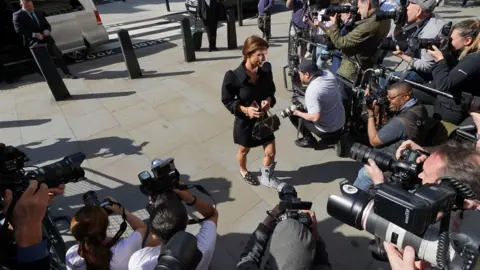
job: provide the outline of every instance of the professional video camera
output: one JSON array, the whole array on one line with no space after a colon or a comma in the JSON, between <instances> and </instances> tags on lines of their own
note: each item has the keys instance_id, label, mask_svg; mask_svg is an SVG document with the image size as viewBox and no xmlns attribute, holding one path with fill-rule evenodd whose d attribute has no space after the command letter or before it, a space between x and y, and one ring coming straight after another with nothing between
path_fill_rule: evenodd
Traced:
<instances>
[{"instance_id":1,"label":"professional video camera","mask_svg":"<svg viewBox=\"0 0 480 270\"><path fill-rule=\"evenodd\" d=\"M414 149L407 149L401 152L401 158L397 161L389 155L380 151L358 143L354 143L351 148L350 153L350 158L361 162L367 165L369 159L373 159L381 171L389 171L393 173L389 180L389 183L410 191L412 189L419 184L418 175L422 170L424 164L418 164L416 161L422 154L429 155L427 152Z\"/></svg>"},{"instance_id":2,"label":"professional video camera","mask_svg":"<svg viewBox=\"0 0 480 270\"><path fill-rule=\"evenodd\" d=\"M158 262L155 270L194 270L200 262L203 256L197 246L197 238L191 234L184 231L180 231L175 234L162 248L161 253L158 258Z\"/></svg>"},{"instance_id":3,"label":"professional video camera","mask_svg":"<svg viewBox=\"0 0 480 270\"><path fill-rule=\"evenodd\" d=\"M293 111L297 110L304 111L306 110L305 106L298 100L296 99L292 99L292 103L294 103L287 108L281 111L280 114L282 117L283 118L289 117L289 116L293 115Z\"/></svg>"},{"instance_id":4,"label":"professional video camera","mask_svg":"<svg viewBox=\"0 0 480 270\"><path fill-rule=\"evenodd\" d=\"M0 193L3 195L6 189L11 189L15 198L19 198L28 186L30 180L37 180L40 184L44 183L50 188L56 187L62 184L84 180L85 172L80 166L87 157L81 152L64 157L63 160L41 167L32 167L36 169L26 171L23 169L29 160L25 153L14 147L0 144Z\"/></svg>"},{"instance_id":5,"label":"professional video camera","mask_svg":"<svg viewBox=\"0 0 480 270\"><path fill-rule=\"evenodd\" d=\"M325 15L330 16L337 14L344 13L356 13L358 12L358 8L357 6L345 5L332 5L325 9Z\"/></svg>"},{"instance_id":6,"label":"professional video camera","mask_svg":"<svg viewBox=\"0 0 480 270\"><path fill-rule=\"evenodd\" d=\"M284 184L279 193L280 202L279 205L279 213L278 220L280 221L284 220L288 218L292 218L305 225L310 225L312 221L310 215L305 213L302 213L298 210L310 210L312 206L312 202L306 201L302 201L301 198L298 198L297 193L295 189L292 185L288 184Z\"/></svg>"},{"instance_id":7,"label":"professional video camera","mask_svg":"<svg viewBox=\"0 0 480 270\"><path fill-rule=\"evenodd\" d=\"M376 18L377 21L384 20L390 20L390 19L394 21L395 25L399 26L403 26L406 22L407 18L407 10L408 0L400 0L400 4L396 7L394 11L382 11L380 10L375 12Z\"/></svg>"},{"instance_id":8,"label":"professional video camera","mask_svg":"<svg viewBox=\"0 0 480 270\"><path fill-rule=\"evenodd\" d=\"M411 38L406 41L398 41L396 42L390 39L383 39L378 48L382 50L395 51L397 45L401 51L405 51L409 50L413 52L417 51L421 49L431 49L433 45L443 51L449 48L451 44L450 32L452 27L452 22L449 22L443 26L442 29L437 37L429 39Z\"/></svg>"},{"instance_id":9,"label":"professional video camera","mask_svg":"<svg viewBox=\"0 0 480 270\"><path fill-rule=\"evenodd\" d=\"M457 208L461 209L465 199L470 199L475 196L468 186L452 178L441 178L434 184L427 184L423 185L413 193L385 184L380 187L373 197L369 194L349 184L341 185L342 196L334 195L330 196L327 203L327 211L329 215L346 224L361 230L365 230L373 234L380 239L393 244L402 249L408 246L413 247L419 259L429 262L434 267L442 269L474 269L478 255L478 242L474 246L458 242L458 237L454 235L450 237L456 240L450 243L449 224L451 211ZM440 229L431 225L437 222L440 218Z\"/></svg>"}]
</instances>

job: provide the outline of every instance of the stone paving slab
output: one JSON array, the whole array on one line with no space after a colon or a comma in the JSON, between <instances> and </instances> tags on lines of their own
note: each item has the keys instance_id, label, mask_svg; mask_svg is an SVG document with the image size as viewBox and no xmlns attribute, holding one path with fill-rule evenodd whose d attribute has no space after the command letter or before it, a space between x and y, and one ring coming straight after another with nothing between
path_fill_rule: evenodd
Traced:
<instances>
[{"instance_id":1,"label":"stone paving slab","mask_svg":"<svg viewBox=\"0 0 480 270\"><path fill-rule=\"evenodd\" d=\"M68 101L54 102L46 84L42 82L19 86L13 86L0 92L0 137L3 142L16 145L30 156L33 164L43 164L60 159L65 155L78 151L84 152L87 156L84 166L89 180L67 185L65 196L57 199L53 207L56 212L72 215L82 204L81 194L89 190L96 190L100 196L109 195L114 196L129 209L144 219L149 215L144 210L146 199L138 189L138 173L149 169L150 159L174 157L184 181L202 185L213 195L220 213L217 247L210 269L233 269L250 234L265 215L265 211L278 203L278 194L269 188L249 186L240 178L235 158L236 148L232 141L232 116L223 107L220 101L220 87L226 70L236 68L241 61L240 50L222 50L212 53L202 51L196 53L198 62L184 63L181 42L147 48L137 51L140 65L148 75L141 79L129 80L120 56L73 65L72 70L80 76L79 80L64 80L74 98ZM389 269L388 265L373 261L366 247L371 236L342 224L327 215L325 207L329 194L337 194L340 181L354 179L361 165L348 159L337 158L332 149L318 150L297 148L293 143L297 131L284 118L277 134L277 173L280 178L295 185L300 198L313 201L313 208L317 214L319 231L326 243L334 269ZM286 62L288 13L279 13L272 16L272 39L269 58L274 67L278 104L273 110L277 112L289 105L290 93L283 88L282 67ZM258 32L255 20L244 20L244 27L236 27L239 46L247 36ZM249 169L258 173L264 153L258 148L252 150L248 157ZM219 48L226 48L226 28L220 28L218 34ZM462 9L458 16L471 16L473 9ZM72 244L72 238L64 231L66 239ZM440 10L449 11L458 9L445 7ZM199 227L190 227L188 231L194 231Z\"/></svg>"}]
</instances>

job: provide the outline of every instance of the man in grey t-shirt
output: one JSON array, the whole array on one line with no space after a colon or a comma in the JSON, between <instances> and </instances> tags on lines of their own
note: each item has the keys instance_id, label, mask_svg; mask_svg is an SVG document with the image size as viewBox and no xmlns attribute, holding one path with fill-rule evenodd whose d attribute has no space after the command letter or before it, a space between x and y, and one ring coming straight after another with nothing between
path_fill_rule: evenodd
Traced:
<instances>
[{"instance_id":1,"label":"man in grey t-shirt","mask_svg":"<svg viewBox=\"0 0 480 270\"><path fill-rule=\"evenodd\" d=\"M305 102L306 112L295 110L289 118L292 123L304 137L295 141L295 144L300 147L311 147L317 142L312 133L323 139L331 138L335 138L340 134L345 123L345 112L342 101L341 92L341 88L334 75L329 70L320 70L317 65L310 60L304 60L299 67L299 77L303 84L308 84L305 96Z\"/></svg>"}]
</instances>

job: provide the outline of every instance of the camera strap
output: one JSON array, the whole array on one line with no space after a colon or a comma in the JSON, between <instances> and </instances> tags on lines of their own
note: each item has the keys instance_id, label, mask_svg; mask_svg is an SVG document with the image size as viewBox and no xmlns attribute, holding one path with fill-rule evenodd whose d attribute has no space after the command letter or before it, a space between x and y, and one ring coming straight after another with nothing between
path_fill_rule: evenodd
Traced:
<instances>
[{"instance_id":1,"label":"camera strap","mask_svg":"<svg viewBox=\"0 0 480 270\"><path fill-rule=\"evenodd\" d=\"M211 195L205 188L200 185L181 185L176 189L182 190L186 190L195 188L196 189L200 192L209 197L210 197L214 204L214 208L216 209L216 203L212 196ZM197 218L189 219L188 225L189 223L189 225L202 223L202 222L207 220L212 216L210 216L199 219L200 218Z\"/></svg>"},{"instance_id":2,"label":"camera strap","mask_svg":"<svg viewBox=\"0 0 480 270\"><path fill-rule=\"evenodd\" d=\"M111 202L112 205L116 205L122 208L122 218L123 220L121 224L119 229L112 239L108 242L107 247L110 248L114 246L120 239L122 235L123 235L127 228L127 221L126 211L125 209L120 203L111 201Z\"/></svg>"}]
</instances>

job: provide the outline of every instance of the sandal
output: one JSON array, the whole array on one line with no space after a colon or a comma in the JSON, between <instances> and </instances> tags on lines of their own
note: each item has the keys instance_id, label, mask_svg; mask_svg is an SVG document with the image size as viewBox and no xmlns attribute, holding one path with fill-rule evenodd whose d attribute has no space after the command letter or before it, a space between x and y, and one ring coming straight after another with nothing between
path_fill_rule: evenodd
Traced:
<instances>
[{"instance_id":1,"label":"sandal","mask_svg":"<svg viewBox=\"0 0 480 270\"><path fill-rule=\"evenodd\" d=\"M245 181L246 182L251 185L257 186L261 184L260 183L257 178L256 180L250 172L247 172L244 177L243 175L242 177Z\"/></svg>"}]
</instances>

